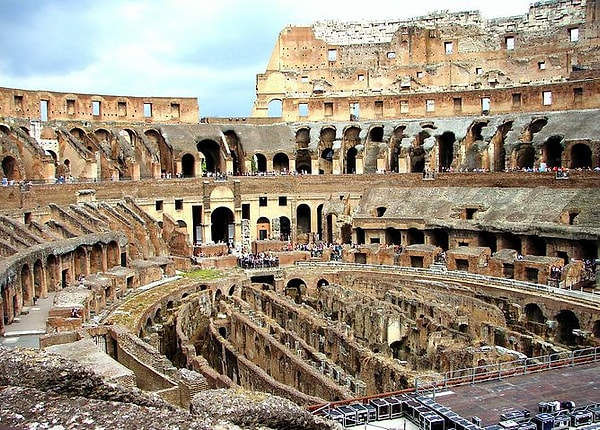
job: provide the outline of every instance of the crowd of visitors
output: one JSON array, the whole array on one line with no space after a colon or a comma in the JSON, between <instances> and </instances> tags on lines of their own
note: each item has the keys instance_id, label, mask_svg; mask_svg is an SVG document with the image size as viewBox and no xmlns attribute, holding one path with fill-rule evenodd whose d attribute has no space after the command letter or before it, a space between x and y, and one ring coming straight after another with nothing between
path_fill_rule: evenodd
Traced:
<instances>
[{"instance_id":1,"label":"crowd of visitors","mask_svg":"<svg viewBox=\"0 0 600 430\"><path fill-rule=\"evenodd\" d=\"M279 258L271 253L267 252L261 252L259 253L245 253L241 254L238 258L238 266L245 269L268 268L279 267Z\"/></svg>"}]
</instances>

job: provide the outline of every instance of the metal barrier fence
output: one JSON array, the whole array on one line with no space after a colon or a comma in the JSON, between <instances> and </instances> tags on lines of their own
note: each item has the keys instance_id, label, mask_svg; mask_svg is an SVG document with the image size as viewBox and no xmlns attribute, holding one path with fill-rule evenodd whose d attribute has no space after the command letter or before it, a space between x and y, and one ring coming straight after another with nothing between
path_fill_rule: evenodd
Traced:
<instances>
[{"instance_id":1,"label":"metal barrier fence","mask_svg":"<svg viewBox=\"0 0 600 430\"><path fill-rule=\"evenodd\" d=\"M519 376L561 368L592 363L600 361L600 347L592 347L572 351L555 353L544 356L534 357L477 367L448 371L441 378L422 376L418 376L415 380L415 391L433 391L450 387L503 379L508 377Z\"/></svg>"}]
</instances>

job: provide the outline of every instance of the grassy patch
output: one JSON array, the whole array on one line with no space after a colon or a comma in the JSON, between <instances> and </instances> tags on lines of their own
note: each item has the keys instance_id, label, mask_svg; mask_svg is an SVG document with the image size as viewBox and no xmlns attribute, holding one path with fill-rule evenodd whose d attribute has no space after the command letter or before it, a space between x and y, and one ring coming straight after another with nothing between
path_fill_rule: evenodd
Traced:
<instances>
[{"instance_id":1,"label":"grassy patch","mask_svg":"<svg viewBox=\"0 0 600 430\"><path fill-rule=\"evenodd\" d=\"M209 268L207 269L197 269L190 272L187 272L183 274L184 277L189 278L203 280L212 280L221 278L225 275L219 271L215 269Z\"/></svg>"}]
</instances>

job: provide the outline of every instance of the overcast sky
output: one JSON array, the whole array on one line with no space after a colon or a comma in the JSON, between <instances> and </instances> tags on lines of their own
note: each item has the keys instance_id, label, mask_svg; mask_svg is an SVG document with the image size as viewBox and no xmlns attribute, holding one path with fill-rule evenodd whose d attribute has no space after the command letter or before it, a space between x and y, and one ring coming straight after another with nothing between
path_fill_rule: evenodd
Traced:
<instances>
[{"instance_id":1,"label":"overcast sky","mask_svg":"<svg viewBox=\"0 0 600 430\"><path fill-rule=\"evenodd\" d=\"M441 10L458 11L479 10L484 18L523 15L528 12L530 0L423 0L414 2L393 0L217 0L0 0L0 86L25 89L112 95L198 97L201 116L250 116L255 94L255 76L264 71L279 32L287 25L309 24L321 20L353 21L410 18Z\"/></svg>"}]
</instances>

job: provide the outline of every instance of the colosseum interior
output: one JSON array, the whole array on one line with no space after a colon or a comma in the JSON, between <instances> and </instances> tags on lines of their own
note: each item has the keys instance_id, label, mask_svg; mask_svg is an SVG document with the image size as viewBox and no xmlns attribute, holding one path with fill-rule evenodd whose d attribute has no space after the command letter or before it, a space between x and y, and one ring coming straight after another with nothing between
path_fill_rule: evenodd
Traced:
<instances>
[{"instance_id":1,"label":"colosseum interior","mask_svg":"<svg viewBox=\"0 0 600 430\"><path fill-rule=\"evenodd\" d=\"M308 27L287 27L281 31L265 72L257 75L256 100L251 118L198 118L198 102L193 98L131 97L0 88L0 138L3 180L0 190L0 289L0 335L9 332L41 299L52 299L39 349L87 364L113 383L153 393L180 410L189 410L194 398L207 390L237 387L278 396L305 407L434 385L460 369L485 367L600 347L599 253L600 235L600 1L550 0L533 4L525 15L484 21L477 11L429 15L408 20L367 23L320 22ZM4 349L0 367L5 375L13 372Z\"/></svg>"}]
</instances>

